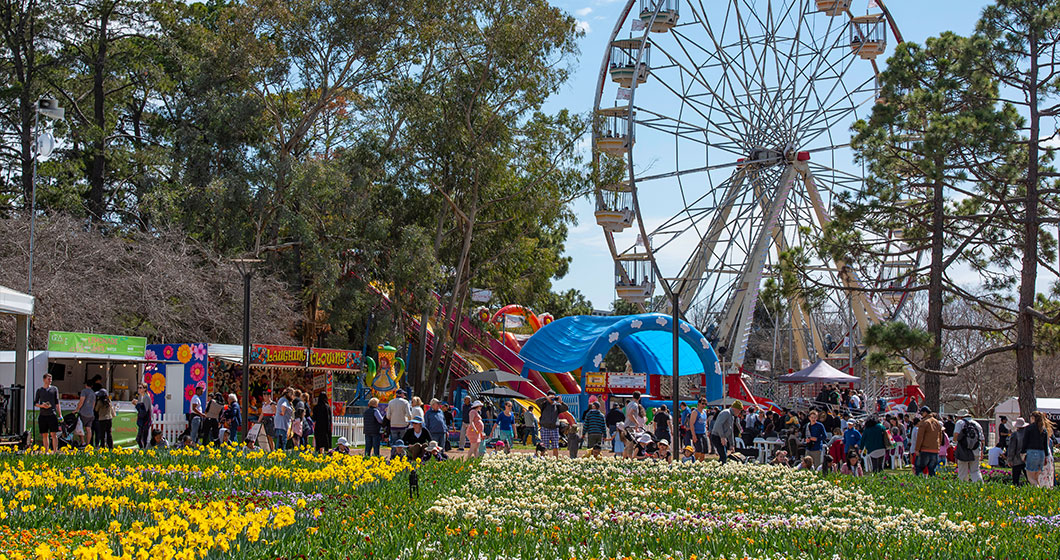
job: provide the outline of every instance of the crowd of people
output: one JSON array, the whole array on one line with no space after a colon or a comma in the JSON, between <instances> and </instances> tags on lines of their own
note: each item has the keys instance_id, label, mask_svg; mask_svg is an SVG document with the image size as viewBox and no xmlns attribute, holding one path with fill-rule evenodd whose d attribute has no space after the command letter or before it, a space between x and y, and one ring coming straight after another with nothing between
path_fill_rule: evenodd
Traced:
<instances>
[{"instance_id":1,"label":"crowd of people","mask_svg":"<svg viewBox=\"0 0 1060 560\"><path fill-rule=\"evenodd\" d=\"M679 403L679 433L673 437L671 411L664 405L648 409L638 392L624 404L614 401L606 414L601 400L594 400L577 423L563 419L569 408L553 391L535 401L537 415L504 401L498 409L466 396L459 407L433 398L428 403L399 389L385 407L374 397L363 412L364 456L380 456L384 441L391 454L445 460L454 451L472 459L490 450L510 453L517 441L531 443L535 455L558 457L562 447L572 459L583 453L600 458L606 448L616 456L637 460L702 461L710 454L723 463L732 460L753 460L800 469L859 476L909 464L918 475L935 476L939 465L954 464L959 480L982 482L980 463L986 456L990 466L1011 468L1012 484L1052 485L1053 424L1041 411L1012 422L1002 415L996 444L987 451L984 427L965 410L942 417L925 406L905 412L864 414L864 395L826 385L807 410L769 410L734 400L729 407L712 407L702 398L692 407ZM307 448L312 434L316 452L354 453L345 437L332 447L332 413L326 394L320 393L313 405L311 393L288 386L274 402L270 392L253 399L247 416L251 425L260 424L258 435L243 442L253 448L265 437L271 450ZM118 411L98 376L87 380L74 408L64 418L51 376L46 374L34 400L45 450L58 450L61 434L76 438L77 446L113 447L112 422ZM199 383L192 398L185 428L175 446L233 443L243 421L237 395L205 394L205 385ZM137 445L142 448L171 445L152 427L150 392L142 384L133 402L137 411Z\"/></svg>"}]
</instances>

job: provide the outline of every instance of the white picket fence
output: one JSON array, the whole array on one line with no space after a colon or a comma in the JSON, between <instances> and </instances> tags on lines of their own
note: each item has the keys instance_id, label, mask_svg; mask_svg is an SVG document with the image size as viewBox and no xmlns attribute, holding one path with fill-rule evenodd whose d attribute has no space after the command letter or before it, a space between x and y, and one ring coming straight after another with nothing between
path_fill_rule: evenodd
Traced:
<instances>
[{"instance_id":1,"label":"white picket fence","mask_svg":"<svg viewBox=\"0 0 1060 560\"><path fill-rule=\"evenodd\" d=\"M168 413L164 414L157 414L153 415L152 424L152 429L161 429L163 437L171 443L177 442L180 435L185 430L187 423L184 414L175 414Z\"/></svg>"},{"instance_id":2,"label":"white picket fence","mask_svg":"<svg viewBox=\"0 0 1060 560\"><path fill-rule=\"evenodd\" d=\"M345 437L350 442L351 446L362 446L365 444L363 424L363 418L359 417L341 416L334 416L332 424L332 434L334 438Z\"/></svg>"},{"instance_id":3,"label":"white picket fence","mask_svg":"<svg viewBox=\"0 0 1060 560\"><path fill-rule=\"evenodd\" d=\"M363 421L362 417L336 416L333 420L333 438L346 437L352 446L363 446L365 442L364 438ZM161 429L164 438L171 443L176 443L187 426L187 422L183 414L176 415L168 413L164 415L154 415L152 429Z\"/></svg>"}]
</instances>

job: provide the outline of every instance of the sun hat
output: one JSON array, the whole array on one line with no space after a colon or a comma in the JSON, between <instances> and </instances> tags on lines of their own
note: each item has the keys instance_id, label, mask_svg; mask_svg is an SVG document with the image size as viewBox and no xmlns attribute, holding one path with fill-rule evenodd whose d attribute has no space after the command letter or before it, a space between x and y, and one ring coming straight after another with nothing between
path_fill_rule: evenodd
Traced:
<instances>
[{"instance_id":1,"label":"sun hat","mask_svg":"<svg viewBox=\"0 0 1060 560\"><path fill-rule=\"evenodd\" d=\"M690 445L689 446L685 446L683 449L684 452L690 453L694 453L695 451L694 447Z\"/></svg>"},{"instance_id":2,"label":"sun hat","mask_svg":"<svg viewBox=\"0 0 1060 560\"><path fill-rule=\"evenodd\" d=\"M1020 429L1027 426L1028 424L1023 417L1019 417L1015 419L1014 424L1014 429Z\"/></svg>"},{"instance_id":3,"label":"sun hat","mask_svg":"<svg viewBox=\"0 0 1060 560\"><path fill-rule=\"evenodd\" d=\"M405 448L408 446L400 439L396 441L390 446L393 448Z\"/></svg>"},{"instance_id":4,"label":"sun hat","mask_svg":"<svg viewBox=\"0 0 1060 560\"><path fill-rule=\"evenodd\" d=\"M428 444L426 448L427 453L428 452L433 452L438 450L439 446L437 442L432 440Z\"/></svg>"},{"instance_id":5,"label":"sun hat","mask_svg":"<svg viewBox=\"0 0 1060 560\"><path fill-rule=\"evenodd\" d=\"M410 422L414 424L423 424L423 419L419 417L414 417Z\"/></svg>"},{"instance_id":6,"label":"sun hat","mask_svg":"<svg viewBox=\"0 0 1060 560\"><path fill-rule=\"evenodd\" d=\"M668 440L664 439L661 439L658 443L659 446L665 446L669 447L669 444Z\"/></svg>"},{"instance_id":7,"label":"sun hat","mask_svg":"<svg viewBox=\"0 0 1060 560\"><path fill-rule=\"evenodd\" d=\"M484 405L483 404L480 400L476 400L472 403L471 407L474 408L481 407Z\"/></svg>"},{"instance_id":8,"label":"sun hat","mask_svg":"<svg viewBox=\"0 0 1060 560\"><path fill-rule=\"evenodd\" d=\"M971 415L968 409L960 409L956 414L957 417L960 418L970 417Z\"/></svg>"},{"instance_id":9,"label":"sun hat","mask_svg":"<svg viewBox=\"0 0 1060 560\"><path fill-rule=\"evenodd\" d=\"M343 446L347 447L349 446L349 442L348 441L345 437L340 437L337 442L338 447L339 446Z\"/></svg>"},{"instance_id":10,"label":"sun hat","mask_svg":"<svg viewBox=\"0 0 1060 560\"><path fill-rule=\"evenodd\" d=\"M642 434L637 438L638 443L650 443L652 440L651 436L647 434Z\"/></svg>"}]
</instances>

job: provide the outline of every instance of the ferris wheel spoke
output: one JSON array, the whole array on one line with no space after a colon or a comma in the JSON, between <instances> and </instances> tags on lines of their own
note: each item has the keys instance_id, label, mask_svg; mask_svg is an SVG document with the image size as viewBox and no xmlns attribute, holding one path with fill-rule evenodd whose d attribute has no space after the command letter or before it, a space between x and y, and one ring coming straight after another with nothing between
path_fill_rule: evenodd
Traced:
<instances>
[{"instance_id":1,"label":"ferris wheel spoke","mask_svg":"<svg viewBox=\"0 0 1060 560\"><path fill-rule=\"evenodd\" d=\"M808 145L825 132L831 129L830 122L841 122L852 114L856 114L857 110L870 102L869 97L856 105L843 104L843 100L860 93L874 92L876 88L862 89L875 82L873 78L863 83L852 91L848 90L846 97L837 100L827 108L823 106L803 124L799 125L801 129L812 130L816 127L819 132L804 139L804 145ZM820 126L822 119L826 126Z\"/></svg>"},{"instance_id":2,"label":"ferris wheel spoke","mask_svg":"<svg viewBox=\"0 0 1060 560\"><path fill-rule=\"evenodd\" d=\"M695 73L686 67L676 56L664 47L655 44L656 51L667 57L678 69L694 83L701 85L705 89L705 93L710 96L711 100L720 104L717 108L726 111L726 115L732 119L731 124L735 124L737 119L747 127L753 126L752 122L744 117L743 113L729 103L720 82L718 86L711 85L703 75L703 67L697 67ZM680 34L674 34L675 42L681 51L689 60L693 60ZM668 83L662 82L664 86L671 90L675 94L679 95ZM719 67L724 67L725 61L719 59ZM733 132L746 133L747 128ZM707 122L711 122L706 115L703 115ZM713 104L708 106L714 108Z\"/></svg>"},{"instance_id":3,"label":"ferris wheel spoke","mask_svg":"<svg viewBox=\"0 0 1060 560\"><path fill-rule=\"evenodd\" d=\"M835 70L846 62L845 70L850 68L849 64L858 58L854 53L848 53L830 62L825 53L841 48L840 43L844 36L842 32L834 34L834 39L825 41L823 45L805 44L809 55L816 59L816 63L812 71L804 73L800 72L802 84L800 88L795 88L794 80L791 84L790 109L786 112L793 116L806 110L806 106L811 99L809 93L814 92L819 103L820 99L816 92L818 84L832 78L841 79L842 73ZM831 21L823 39L829 39L831 29Z\"/></svg>"}]
</instances>

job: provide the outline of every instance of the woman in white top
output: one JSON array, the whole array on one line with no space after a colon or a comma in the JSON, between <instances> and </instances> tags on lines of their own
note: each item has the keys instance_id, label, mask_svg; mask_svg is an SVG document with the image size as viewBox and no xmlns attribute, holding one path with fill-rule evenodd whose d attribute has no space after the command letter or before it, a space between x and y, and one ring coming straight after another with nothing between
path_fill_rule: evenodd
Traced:
<instances>
[{"instance_id":1,"label":"woman in white top","mask_svg":"<svg viewBox=\"0 0 1060 560\"><path fill-rule=\"evenodd\" d=\"M421 421L425 418L423 406L423 403L420 397L415 396L411 399L410 406L410 414L412 418L419 418Z\"/></svg>"}]
</instances>

